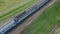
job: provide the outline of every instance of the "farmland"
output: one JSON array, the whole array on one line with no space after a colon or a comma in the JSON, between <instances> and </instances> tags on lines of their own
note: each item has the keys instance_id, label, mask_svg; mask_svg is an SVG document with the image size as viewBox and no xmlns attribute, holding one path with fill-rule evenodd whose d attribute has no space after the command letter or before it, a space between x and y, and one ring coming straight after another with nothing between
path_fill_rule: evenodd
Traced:
<instances>
[{"instance_id":1,"label":"farmland","mask_svg":"<svg viewBox=\"0 0 60 34\"><path fill-rule=\"evenodd\" d=\"M32 22L32 24L31 24L25 29L20 33L22 34L49 34L55 26L56 24L57 26L59 19L60 21L60 1L59 3L60 0L57 1L50 7L41 14L37 19Z\"/></svg>"}]
</instances>

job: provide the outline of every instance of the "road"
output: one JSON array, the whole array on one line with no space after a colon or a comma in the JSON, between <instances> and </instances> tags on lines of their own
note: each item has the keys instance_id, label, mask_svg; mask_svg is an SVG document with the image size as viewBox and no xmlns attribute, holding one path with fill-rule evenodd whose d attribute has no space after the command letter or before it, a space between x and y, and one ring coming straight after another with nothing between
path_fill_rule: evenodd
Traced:
<instances>
[{"instance_id":1,"label":"road","mask_svg":"<svg viewBox=\"0 0 60 34\"><path fill-rule=\"evenodd\" d=\"M40 15L41 15L44 10L45 10L55 2L55 0L50 2L41 9L34 14L32 15L23 22L21 22L23 23L16 26L18 27L15 27L8 32L4 33L7 34L20 34L22 30L23 30L29 25Z\"/></svg>"}]
</instances>

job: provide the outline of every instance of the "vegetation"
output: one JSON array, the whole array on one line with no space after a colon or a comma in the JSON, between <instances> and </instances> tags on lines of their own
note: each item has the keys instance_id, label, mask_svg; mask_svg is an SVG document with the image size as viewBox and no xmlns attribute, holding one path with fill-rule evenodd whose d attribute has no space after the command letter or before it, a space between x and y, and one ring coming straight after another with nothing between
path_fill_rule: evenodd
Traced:
<instances>
[{"instance_id":1,"label":"vegetation","mask_svg":"<svg viewBox=\"0 0 60 34\"><path fill-rule=\"evenodd\" d=\"M20 33L23 34L49 34L51 31L55 26L60 19L60 0L59 0L55 3L49 8L40 15L36 20L31 23L33 24L31 24L25 29Z\"/></svg>"},{"instance_id":2,"label":"vegetation","mask_svg":"<svg viewBox=\"0 0 60 34\"><path fill-rule=\"evenodd\" d=\"M33 0L27 3L22 6L20 6L20 7L13 10L1 16L0 17L0 21L1 21L7 18L12 16L13 15L18 13L28 7L32 4L36 2L37 1L39 0ZM11 1L12 1L13 0L11 0ZM21 1L22 1L23 0L21 0ZM0 12L1 12L1 11L0 10Z\"/></svg>"}]
</instances>

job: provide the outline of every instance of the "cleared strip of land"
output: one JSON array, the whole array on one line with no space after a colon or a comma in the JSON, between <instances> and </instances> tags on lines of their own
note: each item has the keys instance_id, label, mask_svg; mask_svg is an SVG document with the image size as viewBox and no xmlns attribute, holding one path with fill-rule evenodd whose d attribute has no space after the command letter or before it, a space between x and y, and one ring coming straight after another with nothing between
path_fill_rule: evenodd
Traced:
<instances>
[{"instance_id":1,"label":"cleared strip of land","mask_svg":"<svg viewBox=\"0 0 60 34\"><path fill-rule=\"evenodd\" d=\"M44 10L46 11L42 13L36 20L32 22L33 23L29 25L26 29L21 32L21 34L49 34L55 26L57 23L59 19L60 21L60 1L59 3L60 0L59 0L51 6L49 6L51 7L46 10Z\"/></svg>"}]
</instances>

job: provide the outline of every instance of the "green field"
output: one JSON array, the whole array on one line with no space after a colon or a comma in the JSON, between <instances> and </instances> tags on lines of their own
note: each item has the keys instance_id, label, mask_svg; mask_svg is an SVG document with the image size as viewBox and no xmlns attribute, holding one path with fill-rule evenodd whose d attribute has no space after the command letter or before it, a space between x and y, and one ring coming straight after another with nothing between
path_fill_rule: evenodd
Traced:
<instances>
[{"instance_id":1,"label":"green field","mask_svg":"<svg viewBox=\"0 0 60 34\"><path fill-rule=\"evenodd\" d=\"M0 16L0 21L4 20L5 19L12 16L13 15L17 14L18 13L33 4L33 3L37 2L38 0L30 0L31 1L25 4L23 6L21 6L19 8L16 8L16 9L12 10L9 12L1 16ZM3 5L3 7L0 8L1 10L3 10L5 6L6 7L6 6ZM12 1L13 2L13 4L11 4L11 6L16 3L11 0L9 2ZM22 2L20 4L26 2L27 0L24 1ZM1 1L0 3L3 2L2 0ZM1 11L0 11L0 14L1 14ZM17 2L18 0L16 0ZM3 8L3 9L1 9L1 8ZM2 13L4 13L3 11ZM19 0L22 1L22 0ZM7 7L9 7L7 6ZM5 1L4 1L5 2ZM8 1L7 1L8 2ZM4 3L3 3L4 4Z\"/></svg>"},{"instance_id":2,"label":"green field","mask_svg":"<svg viewBox=\"0 0 60 34\"><path fill-rule=\"evenodd\" d=\"M60 23L59 23L55 30L54 29L53 34L60 34Z\"/></svg>"},{"instance_id":3,"label":"green field","mask_svg":"<svg viewBox=\"0 0 60 34\"><path fill-rule=\"evenodd\" d=\"M42 13L36 20L31 23L33 24L31 24L25 29L20 33L23 34L49 34L51 31L53 29L60 19L60 0L59 0L55 3L49 8Z\"/></svg>"},{"instance_id":4,"label":"green field","mask_svg":"<svg viewBox=\"0 0 60 34\"><path fill-rule=\"evenodd\" d=\"M10 12L10 10L12 10L12 9L9 9L15 6L16 7L15 5L17 5L17 8L18 6L21 6L31 1L31 0L24 0L24 1L23 0L0 0L0 16L4 15L6 13ZM8 8L8 11L7 11ZM13 8L14 9L14 8Z\"/></svg>"}]
</instances>

